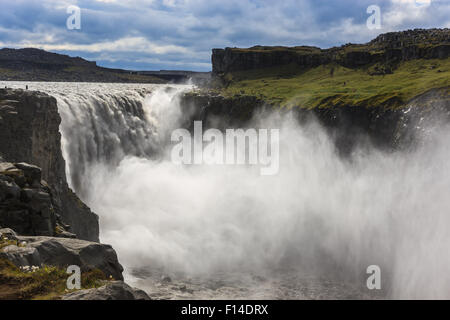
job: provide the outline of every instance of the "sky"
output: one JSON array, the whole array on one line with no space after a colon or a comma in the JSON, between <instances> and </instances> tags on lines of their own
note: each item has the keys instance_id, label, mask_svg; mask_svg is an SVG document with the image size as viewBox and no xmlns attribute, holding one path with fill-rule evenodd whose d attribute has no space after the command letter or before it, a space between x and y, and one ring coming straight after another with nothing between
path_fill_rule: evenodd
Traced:
<instances>
[{"instance_id":1,"label":"sky","mask_svg":"<svg viewBox=\"0 0 450 320\"><path fill-rule=\"evenodd\" d=\"M178 70L211 71L211 48L248 47L256 45L309 45L327 48L348 43L365 43L382 33L417 28L450 28L450 0L238 0L4 0L0 0L0 46L13 48L34 47L96 61L100 66L138 70ZM371 4L380 7L380 28L368 28L367 21L374 11L366 12ZM77 6L80 10L80 20L71 19L72 11L68 11L68 6ZM80 21L80 29L70 29L66 26L68 18L71 22Z\"/></svg>"}]
</instances>

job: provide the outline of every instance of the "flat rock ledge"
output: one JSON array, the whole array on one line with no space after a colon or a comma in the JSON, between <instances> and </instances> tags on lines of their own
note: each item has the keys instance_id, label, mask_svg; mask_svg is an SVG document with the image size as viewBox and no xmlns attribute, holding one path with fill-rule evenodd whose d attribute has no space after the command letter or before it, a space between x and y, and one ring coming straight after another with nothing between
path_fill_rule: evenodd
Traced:
<instances>
[{"instance_id":1,"label":"flat rock ledge","mask_svg":"<svg viewBox=\"0 0 450 320\"><path fill-rule=\"evenodd\" d=\"M4 258L10 261L19 267L28 266L35 266L50 265L65 268L71 265L76 265L80 267L82 272L97 269L101 270L107 277L111 277L116 280L123 280L123 267L119 262L116 253L113 248L109 245L77 239L61 238L42 236L19 236L11 233L11 229L2 229L2 234L8 235L8 237L18 241L18 245L10 245L5 247L0 250L0 258Z\"/></svg>"},{"instance_id":2,"label":"flat rock ledge","mask_svg":"<svg viewBox=\"0 0 450 320\"><path fill-rule=\"evenodd\" d=\"M76 291L62 296L62 300L151 300L149 296L143 291L136 288L131 287L122 281L112 281L101 287L97 288Z\"/></svg>"},{"instance_id":3,"label":"flat rock ledge","mask_svg":"<svg viewBox=\"0 0 450 320\"><path fill-rule=\"evenodd\" d=\"M152 300L144 291L131 287L124 282L122 274L123 268L119 262L116 254L113 248L109 245L77 239L42 236L23 236L17 235L15 231L9 228L4 228L0 227L0 238L4 240L13 240L18 245L9 245L0 249L0 259L7 259L18 267L51 265L65 268L71 265L76 265L80 267L82 272L97 269L101 270L111 280L102 282L104 285L98 288L87 289L75 291L61 296L61 300Z\"/></svg>"}]
</instances>

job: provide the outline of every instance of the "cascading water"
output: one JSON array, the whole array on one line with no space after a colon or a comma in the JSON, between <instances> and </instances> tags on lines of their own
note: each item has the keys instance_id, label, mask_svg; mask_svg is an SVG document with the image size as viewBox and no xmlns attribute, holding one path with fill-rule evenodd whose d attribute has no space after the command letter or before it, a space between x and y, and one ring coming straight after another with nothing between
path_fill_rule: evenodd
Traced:
<instances>
[{"instance_id":1,"label":"cascading water","mask_svg":"<svg viewBox=\"0 0 450 320\"><path fill-rule=\"evenodd\" d=\"M170 100L163 104L159 101L172 97L174 93L168 94L169 91L179 92L191 86L182 86L178 88L165 87L159 91L158 97L148 96L152 89L150 85L144 88L131 87L116 90L84 88L80 90L62 93L58 92L52 93L57 99L62 121L61 125L63 154L68 163L67 170L70 183L78 193L85 198L89 196L92 172L98 166L107 166L113 170L125 157L157 158L162 151L163 139L166 139L164 126L176 124L167 123L172 119L177 119L179 115L174 115L170 109L163 110L164 106L170 105ZM151 104L154 107L150 110L146 107ZM163 117L157 113L165 113Z\"/></svg>"},{"instance_id":2,"label":"cascading water","mask_svg":"<svg viewBox=\"0 0 450 320\"><path fill-rule=\"evenodd\" d=\"M61 130L70 183L95 212L100 215L101 241L113 245L126 269L128 280L148 291L155 298L353 298L374 296L365 289L366 269L368 265L380 265L382 273L383 296L393 298L449 298L450 278L447 269L450 264L450 256L446 254L450 239L448 228L450 223L448 191L450 187L448 140L450 136L448 126L442 126L429 140L412 151L387 154L376 150L359 150L349 159L341 159L322 128L314 122L301 126L291 119L270 114L255 120L255 126L280 128L280 172L273 176L260 176L257 170L247 166L177 165L171 162L169 137L172 130L178 127L183 110L178 97L181 91L189 90L189 86L93 85L56 84L49 90L49 84L42 84L42 90L56 96L62 119ZM160 282L161 275L171 275L172 283Z\"/></svg>"}]
</instances>

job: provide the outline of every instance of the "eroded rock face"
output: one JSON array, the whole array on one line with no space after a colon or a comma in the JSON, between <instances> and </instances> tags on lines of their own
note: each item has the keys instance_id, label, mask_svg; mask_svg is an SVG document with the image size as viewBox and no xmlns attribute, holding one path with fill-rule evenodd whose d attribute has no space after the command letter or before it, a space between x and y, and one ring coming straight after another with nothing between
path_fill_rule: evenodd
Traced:
<instances>
[{"instance_id":1,"label":"eroded rock face","mask_svg":"<svg viewBox=\"0 0 450 320\"><path fill-rule=\"evenodd\" d=\"M448 58L450 54L450 29L418 29L382 34L367 44L361 45L348 44L328 49L322 49L315 47L271 47L257 46L245 49L237 48L213 49L212 54L212 75L219 76L230 72L275 67L291 64L306 69L316 67L323 64L336 63L349 68L354 68L377 62L390 65L403 61L418 59L441 59Z\"/></svg>"},{"instance_id":2,"label":"eroded rock face","mask_svg":"<svg viewBox=\"0 0 450 320\"><path fill-rule=\"evenodd\" d=\"M98 242L99 236L98 216L91 211L72 191L68 186L65 173L65 163L61 150L61 136L59 132L60 118L57 107L56 99L46 94L33 91L6 89L0 89L0 153L3 159L10 162L16 162L17 169L27 173L31 177L37 178L38 170L34 166L41 168L41 178L47 182L52 192L52 204L56 213L60 215L65 223L71 225L71 231L79 238ZM8 181L1 183L11 192L18 192ZM26 168L21 166L22 161L28 163ZM31 192L25 192L23 196L29 196ZM37 193L37 197L44 196ZM20 230L15 230L20 234Z\"/></svg>"},{"instance_id":3,"label":"eroded rock face","mask_svg":"<svg viewBox=\"0 0 450 320\"><path fill-rule=\"evenodd\" d=\"M207 92L198 94L187 93L182 98L186 119L180 124L191 131L193 121L202 121L204 130L211 128L217 128L223 130L227 128L246 128L254 117L261 113L275 109L280 114L287 114L291 117L295 117L301 123L306 123L311 120L316 120L322 125L334 143L338 152L343 155L350 154L362 139L368 139L367 142L380 149L387 150L396 150L410 147L419 136L427 124L450 121L450 86L429 90L406 103L403 108L390 108L386 106L374 106L356 107L344 105L339 105L329 108L320 108L306 109L298 107L289 110L271 106L257 97L245 95L226 97Z\"/></svg>"},{"instance_id":4,"label":"eroded rock face","mask_svg":"<svg viewBox=\"0 0 450 320\"><path fill-rule=\"evenodd\" d=\"M15 164L4 162L0 164L0 224L6 227L11 228L23 235L39 235L54 236L57 232L58 220L51 196L51 191L45 181L41 181L41 168L24 163ZM59 230L66 231L63 226L59 226Z\"/></svg>"},{"instance_id":5,"label":"eroded rock face","mask_svg":"<svg viewBox=\"0 0 450 320\"><path fill-rule=\"evenodd\" d=\"M119 262L116 254L111 246L83 240L40 236L30 237L17 235L12 229L0 227L0 240L15 243L4 247L0 247L0 259L5 259L11 262L18 267L31 267L56 266L64 269L72 265L80 266L81 272L87 272L91 270L101 270L109 280L104 282L103 286L99 288L80 290L67 294L62 297L63 300L150 300L149 296L143 291L132 287L123 282L123 268Z\"/></svg>"},{"instance_id":6,"label":"eroded rock face","mask_svg":"<svg viewBox=\"0 0 450 320\"><path fill-rule=\"evenodd\" d=\"M62 300L151 300L150 298L144 291L131 287L122 281L113 281L99 288L90 289L77 291L72 293L67 294L62 297Z\"/></svg>"}]
</instances>

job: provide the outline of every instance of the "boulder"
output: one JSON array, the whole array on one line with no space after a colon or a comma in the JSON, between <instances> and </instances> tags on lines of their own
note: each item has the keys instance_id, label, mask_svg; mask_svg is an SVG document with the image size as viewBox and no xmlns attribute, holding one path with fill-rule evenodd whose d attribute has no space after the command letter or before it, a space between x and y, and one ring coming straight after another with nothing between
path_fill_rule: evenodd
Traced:
<instances>
[{"instance_id":1,"label":"boulder","mask_svg":"<svg viewBox=\"0 0 450 320\"><path fill-rule=\"evenodd\" d=\"M8 170L16 168L15 167L12 163L6 162L0 162L0 173L2 173Z\"/></svg>"},{"instance_id":2,"label":"boulder","mask_svg":"<svg viewBox=\"0 0 450 320\"><path fill-rule=\"evenodd\" d=\"M70 293L63 296L61 300L151 300L150 298L144 291L131 287L122 281L113 281L99 288L90 289L82 290Z\"/></svg>"},{"instance_id":3,"label":"boulder","mask_svg":"<svg viewBox=\"0 0 450 320\"><path fill-rule=\"evenodd\" d=\"M15 166L11 163L7 162L4 162L0 163L0 175L2 176L2 180L5 180L10 182L14 181L19 187L24 187L26 183L26 179L23 171Z\"/></svg>"},{"instance_id":4,"label":"boulder","mask_svg":"<svg viewBox=\"0 0 450 320\"><path fill-rule=\"evenodd\" d=\"M7 238L9 240L16 240L17 242L17 235L12 229L8 228L1 228L0 226L0 239L3 238Z\"/></svg>"},{"instance_id":5,"label":"boulder","mask_svg":"<svg viewBox=\"0 0 450 320\"><path fill-rule=\"evenodd\" d=\"M7 176L1 176L0 174L0 201L1 201L8 198L18 199L20 196L21 190L14 181L8 181L6 177Z\"/></svg>"},{"instance_id":6,"label":"boulder","mask_svg":"<svg viewBox=\"0 0 450 320\"><path fill-rule=\"evenodd\" d=\"M37 166L22 162L18 163L14 163L15 167L23 171L26 178L30 183L35 182L40 183L42 173L41 168L37 167Z\"/></svg>"},{"instance_id":7,"label":"boulder","mask_svg":"<svg viewBox=\"0 0 450 320\"><path fill-rule=\"evenodd\" d=\"M122 272L123 268L119 262L116 253L113 248L109 245L77 239L60 238L40 236L32 237L28 236L21 236L17 237L20 242L27 242L26 247L35 248L39 254L41 263L47 265L59 266L65 268L70 265L76 265L80 267L82 271L88 271L94 269L100 269L108 278L110 276L116 280L123 280Z\"/></svg>"},{"instance_id":8,"label":"boulder","mask_svg":"<svg viewBox=\"0 0 450 320\"><path fill-rule=\"evenodd\" d=\"M83 240L40 236L19 236L12 230L8 228L0 228L0 237L15 240L17 244L9 245L0 249L0 259L5 259L19 267L44 266L42 265L56 266L64 269L71 265L78 265L83 273L95 269L101 270L108 277L113 279L109 281L104 281L104 285L99 288L80 290L67 294L62 297L63 300L150 300L150 298L144 291L131 287L123 282L123 278L122 273L123 269L118 260L115 252L111 246Z\"/></svg>"},{"instance_id":9,"label":"boulder","mask_svg":"<svg viewBox=\"0 0 450 320\"><path fill-rule=\"evenodd\" d=\"M38 252L35 248L31 247L24 247L13 245L5 247L0 251L0 258L8 260L14 264L18 267L31 266L41 266L41 261L40 256Z\"/></svg>"}]
</instances>

